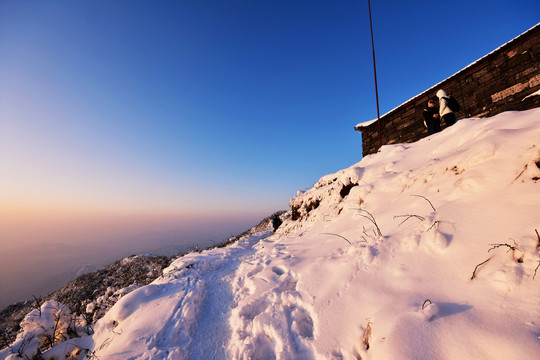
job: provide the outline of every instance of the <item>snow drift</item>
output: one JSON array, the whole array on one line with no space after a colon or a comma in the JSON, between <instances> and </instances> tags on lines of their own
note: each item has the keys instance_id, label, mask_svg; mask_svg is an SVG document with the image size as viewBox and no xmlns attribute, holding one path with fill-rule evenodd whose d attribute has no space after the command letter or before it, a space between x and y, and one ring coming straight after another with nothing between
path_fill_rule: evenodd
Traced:
<instances>
[{"instance_id":1,"label":"snow drift","mask_svg":"<svg viewBox=\"0 0 540 360\"><path fill-rule=\"evenodd\" d=\"M531 359L540 353L540 272L540 239L534 229L540 229L540 108L523 112L507 112L488 119L465 119L444 131L414 143L384 146L379 153L368 156L350 168L323 177L313 188L294 197L283 224L274 235L269 225L254 229L233 245L187 255L174 261L161 278L121 298L95 326L93 335L64 342L42 354L47 359L62 357L112 359ZM0 353L3 357L17 358L9 352L18 349L16 344Z\"/></svg>"}]
</instances>

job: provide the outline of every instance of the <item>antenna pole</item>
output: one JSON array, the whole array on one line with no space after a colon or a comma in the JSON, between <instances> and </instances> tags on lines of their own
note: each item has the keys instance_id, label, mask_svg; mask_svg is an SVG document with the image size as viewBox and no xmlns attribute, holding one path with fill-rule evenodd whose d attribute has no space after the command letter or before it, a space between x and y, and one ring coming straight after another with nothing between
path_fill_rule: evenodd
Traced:
<instances>
[{"instance_id":1,"label":"antenna pole","mask_svg":"<svg viewBox=\"0 0 540 360\"><path fill-rule=\"evenodd\" d=\"M370 19L371 38L373 54L373 64L374 70L375 88L376 99L377 109L377 121L378 127L379 143L379 147L382 147L382 142L380 124L380 118L379 101L378 96L377 75L376 71L375 52L374 42L373 31L372 20L371 11L370 0L368 0L369 15Z\"/></svg>"}]
</instances>

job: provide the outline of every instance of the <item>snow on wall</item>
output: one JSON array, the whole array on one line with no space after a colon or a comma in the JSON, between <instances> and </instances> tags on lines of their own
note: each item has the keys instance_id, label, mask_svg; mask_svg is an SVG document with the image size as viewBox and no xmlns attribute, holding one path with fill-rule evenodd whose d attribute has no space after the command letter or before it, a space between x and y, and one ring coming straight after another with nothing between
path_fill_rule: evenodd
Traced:
<instances>
[{"instance_id":1,"label":"snow on wall","mask_svg":"<svg viewBox=\"0 0 540 360\"><path fill-rule=\"evenodd\" d=\"M462 108L457 114L457 118L472 117L483 117L492 116L507 110L525 110L540 106L540 97L529 97L529 95L540 89L540 64L537 60L540 56L540 23L529 30L434 86L382 116L380 122L381 136L383 144L404 143L414 142L428 135L424 127L421 115L427 101L439 88L443 88L460 102ZM362 135L363 156L379 151L379 143L378 126L376 121L357 124L355 130L360 131Z\"/></svg>"}]
</instances>

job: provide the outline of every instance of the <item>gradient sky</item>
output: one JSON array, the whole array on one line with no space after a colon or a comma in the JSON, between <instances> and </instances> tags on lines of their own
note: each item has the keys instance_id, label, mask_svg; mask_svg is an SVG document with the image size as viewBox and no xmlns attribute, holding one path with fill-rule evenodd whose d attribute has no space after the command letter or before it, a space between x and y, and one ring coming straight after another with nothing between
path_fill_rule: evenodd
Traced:
<instances>
[{"instance_id":1,"label":"gradient sky","mask_svg":"<svg viewBox=\"0 0 540 360\"><path fill-rule=\"evenodd\" d=\"M34 219L128 216L194 219L209 216L260 218L274 211L288 208L288 200L300 189L310 188L320 177L361 161L361 135L353 131L354 124L376 117L367 1L192 0L164 1L38 1L2 0L0 4L0 213L13 235ZM535 25L540 18L539 0L485 1L372 1L381 115L442 80ZM0 241L9 242L5 231Z\"/></svg>"}]
</instances>

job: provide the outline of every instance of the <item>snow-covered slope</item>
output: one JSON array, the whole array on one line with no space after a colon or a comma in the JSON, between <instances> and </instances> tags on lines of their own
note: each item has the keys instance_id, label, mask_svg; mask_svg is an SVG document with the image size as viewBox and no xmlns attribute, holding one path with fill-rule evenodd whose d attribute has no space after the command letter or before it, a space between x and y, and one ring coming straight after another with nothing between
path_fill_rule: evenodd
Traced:
<instances>
[{"instance_id":1,"label":"snow-covered slope","mask_svg":"<svg viewBox=\"0 0 540 360\"><path fill-rule=\"evenodd\" d=\"M92 337L71 340L50 350L44 357L61 356L81 348L80 355L102 359L503 359L534 359L540 352L540 268L539 238L534 229L540 230L540 108L524 112L509 112L487 119L466 119L440 133L411 144L384 146L379 153L368 156L352 167L324 177L310 190L300 193L291 200L292 211L275 234L268 228L257 229L233 245L187 255L173 262L162 277L122 298L96 325Z\"/></svg>"}]
</instances>

